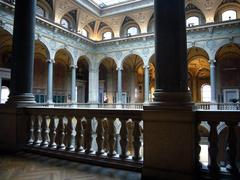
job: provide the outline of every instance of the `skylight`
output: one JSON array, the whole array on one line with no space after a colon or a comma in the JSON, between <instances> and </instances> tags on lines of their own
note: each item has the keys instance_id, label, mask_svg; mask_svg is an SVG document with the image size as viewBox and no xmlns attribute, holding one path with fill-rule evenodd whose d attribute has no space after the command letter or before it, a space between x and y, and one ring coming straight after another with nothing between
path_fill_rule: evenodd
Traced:
<instances>
[{"instance_id":1,"label":"skylight","mask_svg":"<svg viewBox=\"0 0 240 180\"><path fill-rule=\"evenodd\" d=\"M100 7L105 7L119 4L127 2L135 1L133 0L89 0L91 1L95 4L99 6Z\"/></svg>"}]
</instances>

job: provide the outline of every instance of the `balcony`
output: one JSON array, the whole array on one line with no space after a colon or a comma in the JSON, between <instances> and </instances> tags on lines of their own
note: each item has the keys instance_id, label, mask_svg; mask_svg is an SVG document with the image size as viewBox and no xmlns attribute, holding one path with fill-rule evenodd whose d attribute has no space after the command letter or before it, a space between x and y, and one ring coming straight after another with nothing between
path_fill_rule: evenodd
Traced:
<instances>
[{"instance_id":1,"label":"balcony","mask_svg":"<svg viewBox=\"0 0 240 180\"><path fill-rule=\"evenodd\" d=\"M18 108L18 121L25 123L23 130L20 134L24 135L24 145L21 149L27 152L40 154L63 159L81 162L96 165L141 172L144 167L144 121L143 116L144 110L110 109L84 109L60 107L56 108L33 106L34 107ZM239 137L240 129L240 111L220 111L200 110L193 113L196 120L196 126L197 132L195 141L196 145L196 152L194 153L196 157L197 171L201 177L205 178L214 177L225 177L230 178L239 175L240 161L240 141ZM5 111L1 108L1 115Z\"/></svg>"}]
</instances>

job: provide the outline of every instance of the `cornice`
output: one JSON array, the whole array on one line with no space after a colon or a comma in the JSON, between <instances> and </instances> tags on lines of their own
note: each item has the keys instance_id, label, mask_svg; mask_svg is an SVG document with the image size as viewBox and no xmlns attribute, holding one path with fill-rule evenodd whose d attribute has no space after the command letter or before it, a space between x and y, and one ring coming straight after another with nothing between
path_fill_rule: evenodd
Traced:
<instances>
[{"instance_id":1,"label":"cornice","mask_svg":"<svg viewBox=\"0 0 240 180\"><path fill-rule=\"evenodd\" d=\"M78 33L71 31L65 28L58 24L41 17L37 16L36 19L37 23L48 28L49 28L53 29L56 33L60 32L69 36L70 37L75 38L78 42L82 42L90 45L94 47L97 47L102 46L108 44L116 44L116 45L120 44L124 42L137 41L141 39L145 41L146 40L155 38L154 37L154 33L149 33L128 37L115 38L113 39L101 41L95 41L87 38L83 36ZM203 32L208 31L210 32L215 30L213 29L216 29L228 27L240 26L240 20L238 19L239 20L228 21L216 23L210 23L203 25L196 26L194 27L186 28L186 32L188 33L197 32ZM0 6L10 9L13 14L14 9L14 6L10 5L7 3L3 2L0 0Z\"/></svg>"}]
</instances>

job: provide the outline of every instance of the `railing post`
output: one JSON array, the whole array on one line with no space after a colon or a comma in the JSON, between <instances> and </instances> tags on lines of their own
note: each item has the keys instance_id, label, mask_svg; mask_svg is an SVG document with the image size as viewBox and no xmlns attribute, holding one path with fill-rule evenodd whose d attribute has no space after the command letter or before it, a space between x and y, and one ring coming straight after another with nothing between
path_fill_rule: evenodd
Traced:
<instances>
[{"instance_id":1,"label":"railing post","mask_svg":"<svg viewBox=\"0 0 240 180\"><path fill-rule=\"evenodd\" d=\"M114 157L116 154L115 149L116 137L115 139L116 130L114 125L115 119L113 118L108 118L108 134L109 132L108 137L109 135L108 143L108 147L109 151L107 155L109 156L107 157Z\"/></svg>"},{"instance_id":2,"label":"railing post","mask_svg":"<svg viewBox=\"0 0 240 180\"><path fill-rule=\"evenodd\" d=\"M48 117L44 117L43 119L42 126L42 141L41 146L44 147L48 147L49 143L49 138L50 140L49 135L49 121Z\"/></svg>"},{"instance_id":3,"label":"railing post","mask_svg":"<svg viewBox=\"0 0 240 180\"><path fill-rule=\"evenodd\" d=\"M134 153L133 160L137 161L141 159L140 154L141 141L140 139L141 133L140 126L139 122L140 124L140 120L134 120L134 127L133 134L134 142L133 140Z\"/></svg>"},{"instance_id":4,"label":"railing post","mask_svg":"<svg viewBox=\"0 0 240 180\"><path fill-rule=\"evenodd\" d=\"M82 119L79 117L77 117L76 133L76 140L75 138L76 144L76 151L78 152L82 152L84 150L83 145L83 132Z\"/></svg>"},{"instance_id":5,"label":"railing post","mask_svg":"<svg viewBox=\"0 0 240 180\"><path fill-rule=\"evenodd\" d=\"M49 146L52 150L53 149L57 148L56 139L57 131L57 127L59 122L60 121L55 118L57 117L51 116L50 117L50 134L49 132L50 136L50 142Z\"/></svg>"},{"instance_id":6,"label":"railing post","mask_svg":"<svg viewBox=\"0 0 240 180\"><path fill-rule=\"evenodd\" d=\"M218 148L218 138L217 127L219 124L219 122L213 121L208 121L208 123L210 126L210 132L208 140L209 140L209 149L208 149L210 157L210 162L208 166L208 167L210 171L210 173L215 174L217 174L219 171L219 166L217 162Z\"/></svg>"},{"instance_id":7,"label":"railing post","mask_svg":"<svg viewBox=\"0 0 240 180\"><path fill-rule=\"evenodd\" d=\"M127 152L128 137L128 133L125 119L120 118L122 119L120 119L121 123L121 128L120 133L121 141L120 139L121 153L120 158L122 159L126 159L128 157Z\"/></svg>"},{"instance_id":8,"label":"railing post","mask_svg":"<svg viewBox=\"0 0 240 180\"><path fill-rule=\"evenodd\" d=\"M42 142L41 138L41 134L42 128L41 130L42 117L40 116L35 116L35 122L34 124L35 128L34 126L35 131L35 135L34 146L40 146L41 142Z\"/></svg>"},{"instance_id":9,"label":"railing post","mask_svg":"<svg viewBox=\"0 0 240 180\"><path fill-rule=\"evenodd\" d=\"M227 168L231 173L236 174L238 173L238 168L236 164L237 148L237 141L236 128L238 124L238 122L233 122L227 121L225 122L228 127L228 141L227 139L228 144L228 148L227 152L229 157L229 166L228 164Z\"/></svg>"},{"instance_id":10,"label":"railing post","mask_svg":"<svg viewBox=\"0 0 240 180\"><path fill-rule=\"evenodd\" d=\"M196 124L195 129L196 127L195 131L196 133L195 140L195 144L196 150L195 154L196 168L196 173L198 173L201 167L200 158L201 146L199 145L200 141L199 126L201 122L200 121L196 121Z\"/></svg>"},{"instance_id":11,"label":"railing post","mask_svg":"<svg viewBox=\"0 0 240 180\"><path fill-rule=\"evenodd\" d=\"M85 150L85 154L89 154L93 152L92 145L92 139L93 141L92 134L92 118L90 117L86 117L87 122L86 123L86 128L84 136L85 146L86 144Z\"/></svg>"},{"instance_id":12,"label":"railing post","mask_svg":"<svg viewBox=\"0 0 240 180\"><path fill-rule=\"evenodd\" d=\"M34 120L35 116L32 115L29 119L30 120L29 125L29 136L28 145L32 145L34 142L34 137L35 139L34 134Z\"/></svg>"},{"instance_id":13,"label":"railing post","mask_svg":"<svg viewBox=\"0 0 240 180\"><path fill-rule=\"evenodd\" d=\"M66 147L64 141L65 143L64 139L65 141L65 128L64 117L59 117L59 122L57 130L58 141L59 139L57 146L57 148L61 150L65 150Z\"/></svg>"},{"instance_id":14,"label":"railing post","mask_svg":"<svg viewBox=\"0 0 240 180\"><path fill-rule=\"evenodd\" d=\"M103 120L101 118L97 118L97 122L98 122L96 133L97 131L97 136L96 140L98 148L96 154L99 155L100 155L104 154L103 145L104 140L103 133Z\"/></svg>"},{"instance_id":15,"label":"railing post","mask_svg":"<svg viewBox=\"0 0 240 180\"><path fill-rule=\"evenodd\" d=\"M75 126L73 121L74 121L73 117L68 117L67 130L67 150L70 151L74 151L75 149L75 145L73 144L75 136Z\"/></svg>"}]
</instances>

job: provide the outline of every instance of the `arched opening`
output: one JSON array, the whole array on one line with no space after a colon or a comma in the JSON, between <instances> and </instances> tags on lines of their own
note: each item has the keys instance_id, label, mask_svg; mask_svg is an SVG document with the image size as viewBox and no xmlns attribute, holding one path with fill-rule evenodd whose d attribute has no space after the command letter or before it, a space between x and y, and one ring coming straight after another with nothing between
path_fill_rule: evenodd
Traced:
<instances>
[{"instance_id":1,"label":"arched opening","mask_svg":"<svg viewBox=\"0 0 240 180\"><path fill-rule=\"evenodd\" d=\"M222 13L222 21L226 21L233 20L237 19L237 12L233 10L228 10Z\"/></svg>"},{"instance_id":2,"label":"arched opening","mask_svg":"<svg viewBox=\"0 0 240 180\"><path fill-rule=\"evenodd\" d=\"M60 23L63 27L75 32L76 32L77 16L77 10L73 10L67 13L61 18Z\"/></svg>"},{"instance_id":3,"label":"arched opening","mask_svg":"<svg viewBox=\"0 0 240 180\"><path fill-rule=\"evenodd\" d=\"M238 19L240 18L240 4L238 2L230 1L231 2L227 1L223 1L221 5L217 8L216 13L214 18L216 22L227 21Z\"/></svg>"},{"instance_id":4,"label":"arched opening","mask_svg":"<svg viewBox=\"0 0 240 180\"><path fill-rule=\"evenodd\" d=\"M123 98L122 102L125 103L143 103L144 101L144 76L143 61L141 57L137 55L133 54L126 57L123 62Z\"/></svg>"},{"instance_id":5,"label":"arched opening","mask_svg":"<svg viewBox=\"0 0 240 180\"><path fill-rule=\"evenodd\" d=\"M112 58L104 58L101 62L99 68L99 102L102 103L116 103L117 101L117 70L117 66L115 62Z\"/></svg>"},{"instance_id":6,"label":"arched opening","mask_svg":"<svg viewBox=\"0 0 240 180\"><path fill-rule=\"evenodd\" d=\"M47 60L49 57L49 53L47 49L44 44L39 41L35 41L34 67L33 86L33 93L35 97L36 102L39 103L43 103L47 101L47 83L48 75Z\"/></svg>"},{"instance_id":7,"label":"arched opening","mask_svg":"<svg viewBox=\"0 0 240 180\"><path fill-rule=\"evenodd\" d=\"M55 56L55 61L53 71L53 83L54 81L53 90L53 102L56 103L66 103L71 102L71 71L70 66L72 63L72 58L69 52L65 49L62 49L58 50Z\"/></svg>"},{"instance_id":8,"label":"arched opening","mask_svg":"<svg viewBox=\"0 0 240 180\"><path fill-rule=\"evenodd\" d=\"M148 33L153 33L155 30L155 22L154 15L152 15L149 21L148 26Z\"/></svg>"},{"instance_id":9,"label":"arched opening","mask_svg":"<svg viewBox=\"0 0 240 180\"><path fill-rule=\"evenodd\" d=\"M108 40L113 38L113 36L112 32L108 31L106 32L104 32L102 36L102 40Z\"/></svg>"},{"instance_id":10,"label":"arched opening","mask_svg":"<svg viewBox=\"0 0 240 180\"><path fill-rule=\"evenodd\" d=\"M12 35L8 32L0 28L0 93L1 103L5 103L7 101L8 97L9 94L7 92L10 88L11 67L12 53Z\"/></svg>"},{"instance_id":11,"label":"arched opening","mask_svg":"<svg viewBox=\"0 0 240 180\"><path fill-rule=\"evenodd\" d=\"M140 27L139 26L136 22L136 21L131 18L127 16L126 16L122 24L121 31L120 29L120 34L122 37L131 36L137 35L141 33Z\"/></svg>"},{"instance_id":12,"label":"arched opening","mask_svg":"<svg viewBox=\"0 0 240 180\"><path fill-rule=\"evenodd\" d=\"M188 85L191 91L192 96L192 100L195 102L201 102L202 100L202 96L201 89L202 85L206 84L210 84L210 67L208 62L209 58L208 55L204 49L196 47L191 47L193 48L188 49L188 75L189 73Z\"/></svg>"},{"instance_id":13,"label":"arched opening","mask_svg":"<svg viewBox=\"0 0 240 180\"><path fill-rule=\"evenodd\" d=\"M77 73L76 77L77 95L77 102L80 103L87 103L89 99L88 95L89 95L89 76L89 59L85 56L81 56L78 61L77 64L78 67L76 73Z\"/></svg>"},{"instance_id":14,"label":"arched opening","mask_svg":"<svg viewBox=\"0 0 240 180\"><path fill-rule=\"evenodd\" d=\"M204 15L200 9L191 3L186 6L186 26L189 27L195 26L203 24L205 24L206 20Z\"/></svg>"},{"instance_id":15,"label":"arched opening","mask_svg":"<svg viewBox=\"0 0 240 180\"><path fill-rule=\"evenodd\" d=\"M199 17L194 16L190 16L192 17L187 18L186 22L186 26L189 27L191 27L196 26L200 24L200 20Z\"/></svg>"},{"instance_id":16,"label":"arched opening","mask_svg":"<svg viewBox=\"0 0 240 180\"><path fill-rule=\"evenodd\" d=\"M89 37L89 34L87 30L83 29L82 29L80 33L82 35L85 37Z\"/></svg>"},{"instance_id":17,"label":"arched opening","mask_svg":"<svg viewBox=\"0 0 240 180\"><path fill-rule=\"evenodd\" d=\"M37 3L36 10L36 14L39 16L44 17L42 18L52 19L53 15L53 5L51 1L42 0L38 0Z\"/></svg>"},{"instance_id":18,"label":"arched opening","mask_svg":"<svg viewBox=\"0 0 240 180\"><path fill-rule=\"evenodd\" d=\"M232 44L227 44L220 48L217 52L216 56L217 64L216 62L217 68L217 79L218 89L217 87L218 100L221 102L239 102L240 86L240 46L236 44L230 43Z\"/></svg>"},{"instance_id":19,"label":"arched opening","mask_svg":"<svg viewBox=\"0 0 240 180\"><path fill-rule=\"evenodd\" d=\"M203 84L201 87L201 102L210 102L211 100L211 86L208 84Z\"/></svg>"}]
</instances>

